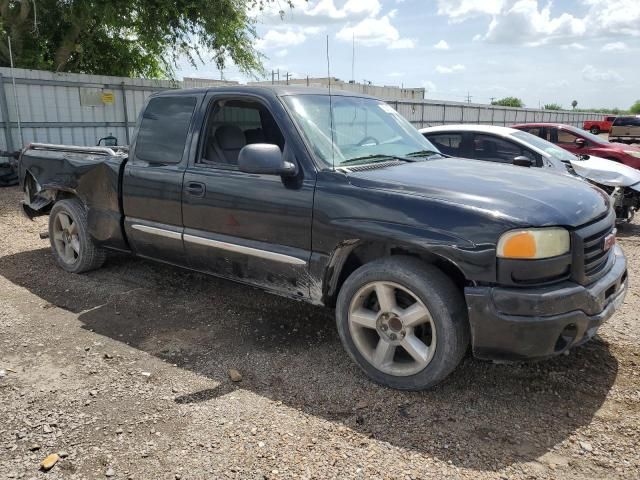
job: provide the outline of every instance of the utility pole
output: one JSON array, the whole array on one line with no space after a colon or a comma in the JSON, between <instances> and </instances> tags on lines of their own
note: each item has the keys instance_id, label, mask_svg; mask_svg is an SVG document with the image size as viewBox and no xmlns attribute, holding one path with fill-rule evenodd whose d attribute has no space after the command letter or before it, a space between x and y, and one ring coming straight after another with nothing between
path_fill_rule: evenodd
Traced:
<instances>
[{"instance_id":1,"label":"utility pole","mask_svg":"<svg viewBox=\"0 0 640 480\"><path fill-rule=\"evenodd\" d=\"M280 76L279 67L277 70L277 80L279 84L280 81Z\"/></svg>"},{"instance_id":2,"label":"utility pole","mask_svg":"<svg viewBox=\"0 0 640 480\"><path fill-rule=\"evenodd\" d=\"M490 97L490 102L492 105L496 97Z\"/></svg>"},{"instance_id":3,"label":"utility pole","mask_svg":"<svg viewBox=\"0 0 640 480\"><path fill-rule=\"evenodd\" d=\"M286 74L286 84L289 85L289 80L291 77L290 73L288 71Z\"/></svg>"},{"instance_id":4,"label":"utility pole","mask_svg":"<svg viewBox=\"0 0 640 480\"><path fill-rule=\"evenodd\" d=\"M271 75L271 81L272 85L274 84L275 80L275 72L276 71L272 70Z\"/></svg>"},{"instance_id":5,"label":"utility pole","mask_svg":"<svg viewBox=\"0 0 640 480\"><path fill-rule=\"evenodd\" d=\"M469 90L466 99L467 97L467 103L471 103L471 101L472 95L471 97Z\"/></svg>"},{"instance_id":6,"label":"utility pole","mask_svg":"<svg viewBox=\"0 0 640 480\"><path fill-rule=\"evenodd\" d=\"M355 33L352 32L352 60L351 79L355 84L355 73L354 75L355 67Z\"/></svg>"}]
</instances>

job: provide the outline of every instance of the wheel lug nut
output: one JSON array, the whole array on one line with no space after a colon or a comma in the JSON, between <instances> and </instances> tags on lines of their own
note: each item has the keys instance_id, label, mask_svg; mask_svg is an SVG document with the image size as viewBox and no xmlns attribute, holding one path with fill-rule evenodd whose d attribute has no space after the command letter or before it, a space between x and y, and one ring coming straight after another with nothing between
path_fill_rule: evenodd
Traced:
<instances>
[{"instance_id":1,"label":"wheel lug nut","mask_svg":"<svg viewBox=\"0 0 640 480\"><path fill-rule=\"evenodd\" d=\"M388 336L392 339L390 340L394 340L396 339L396 335L393 333L392 333Z\"/></svg>"},{"instance_id":2,"label":"wheel lug nut","mask_svg":"<svg viewBox=\"0 0 640 480\"><path fill-rule=\"evenodd\" d=\"M383 324L381 327L381 328L383 331L387 331L388 328L387 325Z\"/></svg>"}]
</instances>

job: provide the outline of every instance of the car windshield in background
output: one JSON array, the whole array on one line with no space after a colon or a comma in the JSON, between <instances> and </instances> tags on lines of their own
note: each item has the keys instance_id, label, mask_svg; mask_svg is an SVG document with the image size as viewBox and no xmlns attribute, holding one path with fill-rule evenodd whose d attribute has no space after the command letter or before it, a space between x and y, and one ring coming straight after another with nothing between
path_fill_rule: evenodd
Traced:
<instances>
[{"instance_id":1,"label":"car windshield in background","mask_svg":"<svg viewBox=\"0 0 640 480\"><path fill-rule=\"evenodd\" d=\"M385 161L391 158L415 159L439 153L436 147L427 140L403 117L387 104L374 99L337 95L331 96L331 106L329 95L294 95L283 97L295 120L317 157L330 166L337 166ZM332 109L333 115L329 116Z\"/></svg>"},{"instance_id":2,"label":"car windshield in background","mask_svg":"<svg viewBox=\"0 0 640 480\"><path fill-rule=\"evenodd\" d=\"M511 132L511 136L521 140L545 152L549 155L564 162L573 161L577 160L579 158L568 151L561 148L554 144L535 135L523 131Z\"/></svg>"}]
</instances>

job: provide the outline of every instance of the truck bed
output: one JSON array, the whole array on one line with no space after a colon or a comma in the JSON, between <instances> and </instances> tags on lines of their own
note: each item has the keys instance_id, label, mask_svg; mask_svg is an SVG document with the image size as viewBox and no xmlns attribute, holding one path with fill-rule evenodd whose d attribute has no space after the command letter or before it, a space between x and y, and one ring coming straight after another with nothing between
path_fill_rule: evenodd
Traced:
<instances>
[{"instance_id":1,"label":"truck bed","mask_svg":"<svg viewBox=\"0 0 640 480\"><path fill-rule=\"evenodd\" d=\"M36 143L28 146L22 151L19 159L18 170L21 187L25 190L24 211L30 217L47 214L56 199L71 194L77 196L87 207L90 232L95 240L107 247L128 250L122 227L122 218L121 189L123 168L128 158L128 148L87 147Z\"/></svg>"}]
</instances>

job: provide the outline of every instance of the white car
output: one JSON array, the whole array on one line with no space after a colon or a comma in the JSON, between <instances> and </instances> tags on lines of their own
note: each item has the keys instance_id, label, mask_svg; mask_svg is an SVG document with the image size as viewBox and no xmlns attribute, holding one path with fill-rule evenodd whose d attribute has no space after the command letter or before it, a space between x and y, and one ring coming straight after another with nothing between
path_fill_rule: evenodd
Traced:
<instances>
[{"instance_id":1,"label":"white car","mask_svg":"<svg viewBox=\"0 0 640 480\"><path fill-rule=\"evenodd\" d=\"M424 128L419 131L445 155L532 167L551 168L559 172L578 175L608 192L612 199L619 222L629 222L640 207L640 171L623 164L611 160L590 156L577 156L541 138L526 132L508 127L476 124L459 124Z\"/></svg>"}]
</instances>

